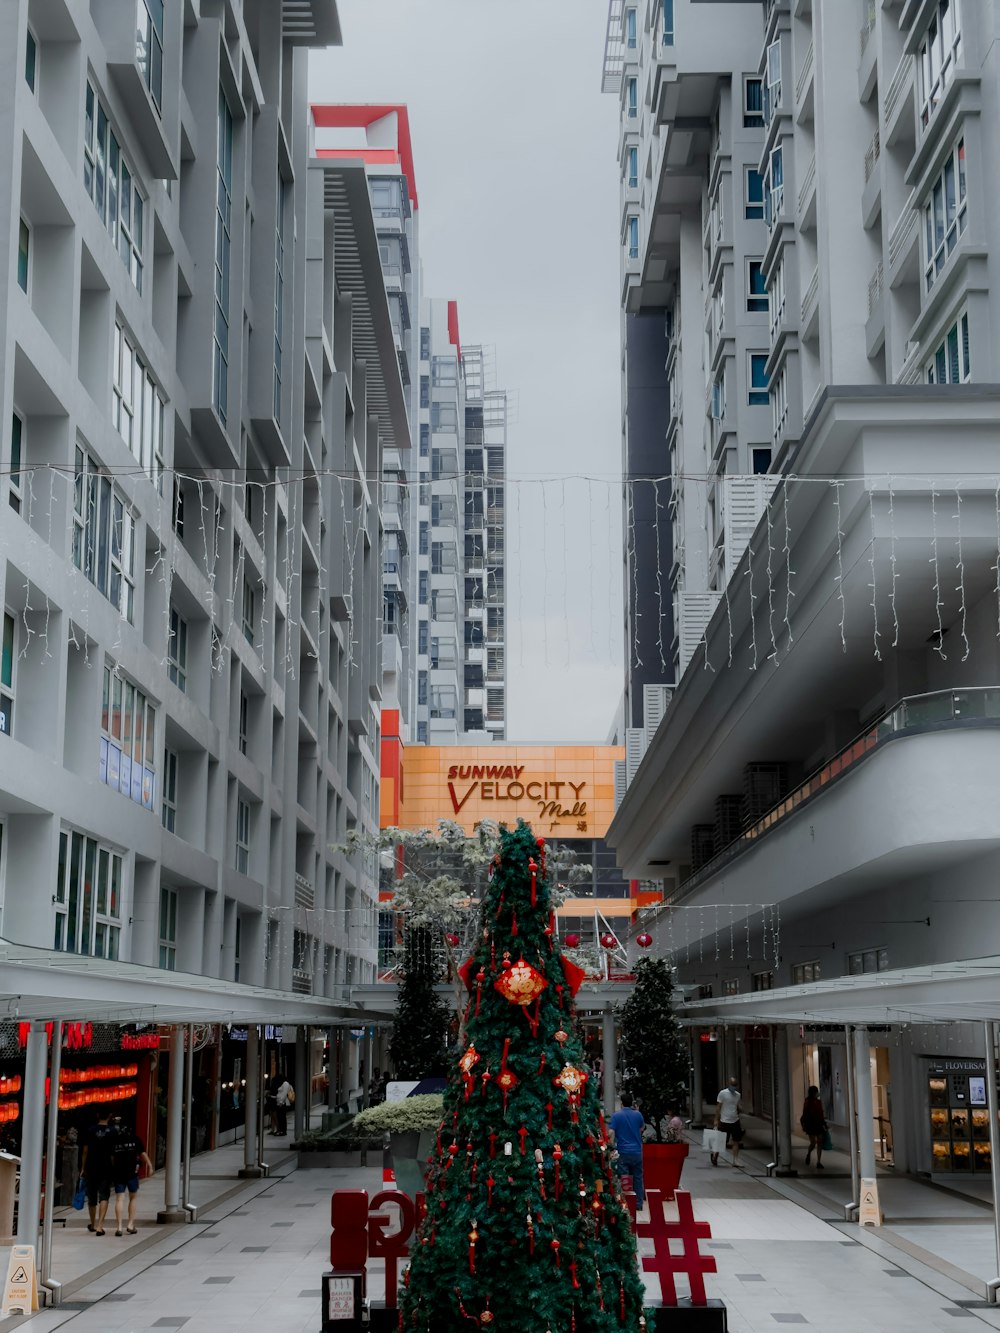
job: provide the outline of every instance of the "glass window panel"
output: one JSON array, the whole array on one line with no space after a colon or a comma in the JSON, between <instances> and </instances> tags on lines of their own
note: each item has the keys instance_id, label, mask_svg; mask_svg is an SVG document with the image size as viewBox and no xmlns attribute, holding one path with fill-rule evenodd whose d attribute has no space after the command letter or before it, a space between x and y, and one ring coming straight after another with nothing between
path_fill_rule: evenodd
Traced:
<instances>
[{"instance_id":1,"label":"glass window panel","mask_svg":"<svg viewBox=\"0 0 1000 1333\"><path fill-rule=\"evenodd\" d=\"M86 954L91 952L94 897L95 866L97 846L94 840L87 838L85 842L85 846L81 912L81 927L79 951Z\"/></svg>"}]
</instances>

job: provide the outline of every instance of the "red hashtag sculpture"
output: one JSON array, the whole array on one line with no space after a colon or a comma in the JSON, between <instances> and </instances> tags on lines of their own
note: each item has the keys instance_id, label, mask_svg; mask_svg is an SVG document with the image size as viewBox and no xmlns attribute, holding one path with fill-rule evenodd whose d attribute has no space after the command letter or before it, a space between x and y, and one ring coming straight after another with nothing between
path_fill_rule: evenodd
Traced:
<instances>
[{"instance_id":1,"label":"red hashtag sculpture","mask_svg":"<svg viewBox=\"0 0 1000 1333\"><path fill-rule=\"evenodd\" d=\"M695 1221L690 1192L677 1189L674 1195L678 1210L678 1221L668 1221L664 1214L665 1193L655 1190L647 1191L651 1220L637 1224L636 1231L638 1236L653 1238L655 1254L643 1257L642 1263L644 1271L657 1273L660 1282L662 1303L668 1306L676 1306L678 1301L674 1277L675 1273L685 1273L689 1280L692 1305L707 1305L704 1274L718 1271L715 1256L701 1254L698 1241L711 1236L710 1223ZM680 1239L682 1248L680 1253L671 1252L670 1239Z\"/></svg>"}]
</instances>

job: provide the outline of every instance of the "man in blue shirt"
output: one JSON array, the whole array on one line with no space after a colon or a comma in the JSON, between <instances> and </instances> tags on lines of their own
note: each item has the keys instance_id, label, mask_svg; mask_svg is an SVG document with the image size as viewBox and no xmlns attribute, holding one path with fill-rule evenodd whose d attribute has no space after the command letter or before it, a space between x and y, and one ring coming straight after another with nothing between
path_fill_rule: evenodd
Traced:
<instances>
[{"instance_id":1,"label":"man in blue shirt","mask_svg":"<svg viewBox=\"0 0 1000 1333\"><path fill-rule=\"evenodd\" d=\"M632 1177L637 1206L641 1210L644 1206L644 1194L642 1148L642 1135L645 1122L641 1113L633 1107L633 1099L630 1093L624 1091L621 1095L622 1108L611 1117L609 1126L614 1136L615 1145L619 1154L617 1166L620 1175L628 1175Z\"/></svg>"}]
</instances>

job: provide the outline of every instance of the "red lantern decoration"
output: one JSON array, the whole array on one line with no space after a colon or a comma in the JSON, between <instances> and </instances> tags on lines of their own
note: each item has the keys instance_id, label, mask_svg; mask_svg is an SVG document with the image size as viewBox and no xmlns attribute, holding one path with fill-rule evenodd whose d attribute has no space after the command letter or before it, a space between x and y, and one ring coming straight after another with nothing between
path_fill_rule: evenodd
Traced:
<instances>
[{"instance_id":1,"label":"red lantern decoration","mask_svg":"<svg viewBox=\"0 0 1000 1333\"><path fill-rule=\"evenodd\" d=\"M609 931L602 934L600 938L600 943L603 948L610 951L618 947L618 941L616 936Z\"/></svg>"},{"instance_id":2,"label":"red lantern decoration","mask_svg":"<svg viewBox=\"0 0 1000 1333\"><path fill-rule=\"evenodd\" d=\"M650 947L653 942L653 938L651 934L643 930L636 938L636 942L639 947L644 949Z\"/></svg>"},{"instance_id":3,"label":"red lantern decoration","mask_svg":"<svg viewBox=\"0 0 1000 1333\"><path fill-rule=\"evenodd\" d=\"M580 936L575 932L568 932L564 938L565 945L569 948L576 948L580 942Z\"/></svg>"},{"instance_id":4,"label":"red lantern decoration","mask_svg":"<svg viewBox=\"0 0 1000 1333\"><path fill-rule=\"evenodd\" d=\"M501 974L494 984L495 988L511 1003L524 1007L530 1006L549 984L546 978L536 969L522 959Z\"/></svg>"},{"instance_id":5,"label":"red lantern decoration","mask_svg":"<svg viewBox=\"0 0 1000 1333\"><path fill-rule=\"evenodd\" d=\"M455 932L448 932L445 937L447 944L452 948L456 948L460 942L460 937Z\"/></svg>"}]
</instances>

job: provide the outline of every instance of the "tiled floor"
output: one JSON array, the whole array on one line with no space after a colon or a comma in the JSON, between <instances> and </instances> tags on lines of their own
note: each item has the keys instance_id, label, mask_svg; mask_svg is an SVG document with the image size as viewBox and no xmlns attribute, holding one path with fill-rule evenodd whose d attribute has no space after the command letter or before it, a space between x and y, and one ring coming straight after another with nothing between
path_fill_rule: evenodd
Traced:
<instances>
[{"instance_id":1,"label":"tiled floor","mask_svg":"<svg viewBox=\"0 0 1000 1333\"><path fill-rule=\"evenodd\" d=\"M145 1333L152 1329L184 1329L186 1333L225 1333L280 1324L283 1333L315 1333L320 1319L320 1278L328 1257L328 1202L331 1189L349 1185L379 1191L382 1171L299 1171L287 1160L271 1178L231 1189L235 1182L216 1179L210 1197L208 1174L200 1177L203 1198L212 1200L197 1224L160 1228L145 1224L136 1239L94 1238L76 1221L76 1234L56 1239L57 1266L75 1252L79 1264L121 1246L120 1263L79 1282L64 1305L31 1318L28 1333ZM827 1333L898 1333L954 1330L954 1319L974 1319L1000 1330L1000 1310L980 1304L970 1290L858 1226L835 1222L832 1203L804 1208L749 1171L710 1167L705 1156L693 1149L685 1167L683 1184L694 1196L696 1216L711 1223L714 1236L705 1246L716 1256L719 1272L707 1278L709 1294L727 1303L731 1333L762 1333L786 1325ZM969 1227L945 1226L934 1216L918 1230L968 1232ZM383 1285L378 1263L371 1264L370 1293L377 1298ZM219 1159L201 1170L220 1172Z\"/></svg>"}]
</instances>

